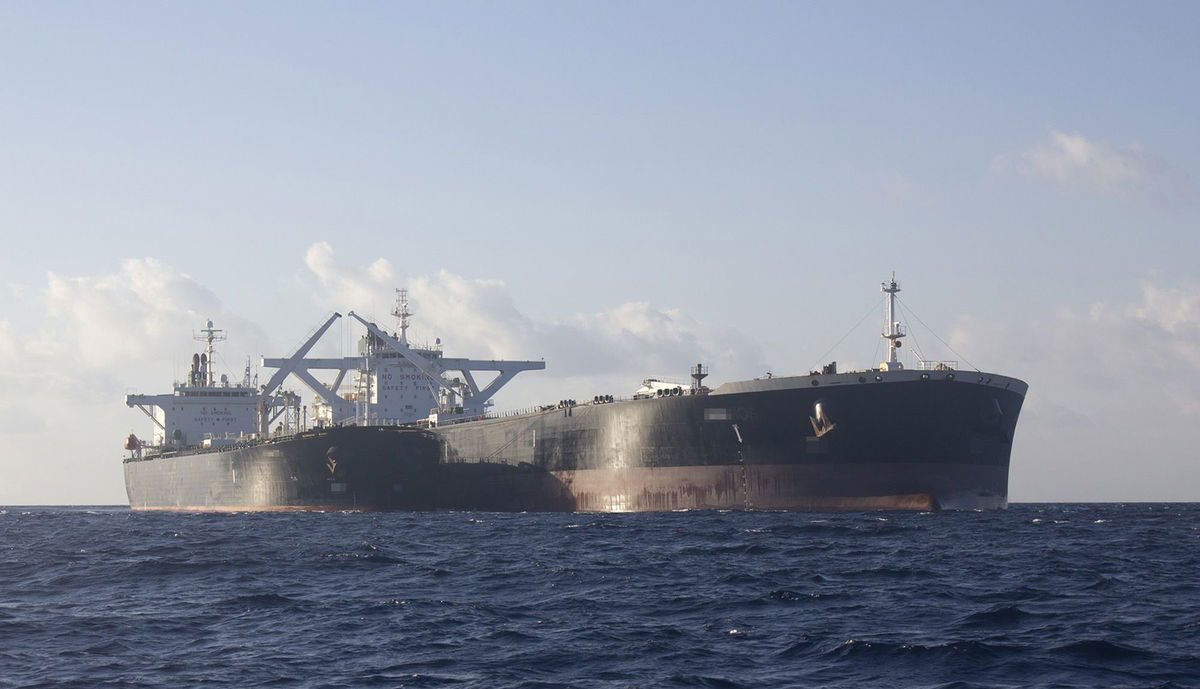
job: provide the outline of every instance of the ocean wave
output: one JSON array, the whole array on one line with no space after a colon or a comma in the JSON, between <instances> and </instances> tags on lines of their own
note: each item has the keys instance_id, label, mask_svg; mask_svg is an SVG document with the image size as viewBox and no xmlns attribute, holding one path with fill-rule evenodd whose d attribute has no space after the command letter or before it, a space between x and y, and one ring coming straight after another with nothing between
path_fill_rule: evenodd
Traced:
<instances>
[{"instance_id":1,"label":"ocean wave","mask_svg":"<svg viewBox=\"0 0 1200 689\"><path fill-rule=\"evenodd\" d=\"M517 687L880 687L913 686L967 689L986 687L1199 686L1195 574L1200 565L1195 533L1200 506L1017 506L1005 512L864 515L715 512L608 516L472 513L237 515L184 515L42 510L0 519L0 660L7 687L84 687L104 686Z\"/></svg>"},{"instance_id":2,"label":"ocean wave","mask_svg":"<svg viewBox=\"0 0 1200 689\"><path fill-rule=\"evenodd\" d=\"M968 614L959 621L959 626L969 628L987 628L1001 626L1013 626L1022 624L1040 616L1024 610L1017 605L1008 604L1004 605L998 605L985 610Z\"/></svg>"}]
</instances>

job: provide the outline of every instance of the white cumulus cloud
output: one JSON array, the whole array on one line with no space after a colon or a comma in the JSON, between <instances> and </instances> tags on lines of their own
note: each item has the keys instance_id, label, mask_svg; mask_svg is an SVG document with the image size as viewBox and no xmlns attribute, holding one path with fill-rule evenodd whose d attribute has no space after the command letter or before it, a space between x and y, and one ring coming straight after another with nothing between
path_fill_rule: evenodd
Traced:
<instances>
[{"instance_id":1,"label":"white cumulus cloud","mask_svg":"<svg viewBox=\"0 0 1200 689\"><path fill-rule=\"evenodd\" d=\"M1138 145L1116 145L1109 142L1090 139L1077 132L1052 131L1046 139L1020 151L1001 154L993 160L993 169L999 172L1013 172L1033 178L1050 180L1061 188L1107 194L1142 192L1190 193L1190 184L1186 175L1172 168L1158 156Z\"/></svg>"},{"instance_id":2,"label":"white cumulus cloud","mask_svg":"<svg viewBox=\"0 0 1200 689\"><path fill-rule=\"evenodd\" d=\"M228 312L214 292L199 281L154 258L125 259L115 270L73 277L49 272L43 285L10 285L21 314L0 323L0 431L7 441L0 451L0 471L7 479L0 484L0 504L120 503L125 499L119 459L125 433L143 433L149 421L123 404L124 393L134 390L153 393L170 391L172 369L181 373L191 353L202 346L191 338L209 317L230 334L218 360L218 369L238 376L245 359L233 354L263 351L264 338L256 326ZM47 476L70 479L47 482Z\"/></svg>"},{"instance_id":3,"label":"white cumulus cloud","mask_svg":"<svg viewBox=\"0 0 1200 689\"><path fill-rule=\"evenodd\" d=\"M169 359L209 317L217 320L217 327L235 329L243 352L250 352L264 340L259 330L250 323L227 314L219 298L200 282L155 258L125 259L114 272L85 276L63 276L50 271L42 288L15 286L13 293L30 304L41 317L17 336L11 323L0 324L0 376L17 384L79 395L105 396L148 381L150 375L159 381L172 364ZM226 368L237 371L239 362L227 360Z\"/></svg>"},{"instance_id":4,"label":"white cumulus cloud","mask_svg":"<svg viewBox=\"0 0 1200 689\"><path fill-rule=\"evenodd\" d=\"M987 369L1023 378L1031 385L1014 450L1010 495L1019 500L1113 499L1132 500L1160 497L1194 501L1200 481L1200 467L1194 448L1194 427L1200 420L1200 336L1200 284L1168 286L1145 283L1136 299L1096 302L1081 310L1061 310L1051 321L1040 323L988 323L968 319L957 326L951 340L955 347L995 364Z\"/></svg>"}]
</instances>

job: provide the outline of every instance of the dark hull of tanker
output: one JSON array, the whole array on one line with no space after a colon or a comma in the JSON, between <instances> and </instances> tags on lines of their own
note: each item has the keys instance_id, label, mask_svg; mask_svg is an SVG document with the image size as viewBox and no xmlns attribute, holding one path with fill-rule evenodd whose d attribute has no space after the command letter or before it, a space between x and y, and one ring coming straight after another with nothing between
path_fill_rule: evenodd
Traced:
<instances>
[{"instance_id":1,"label":"dark hull of tanker","mask_svg":"<svg viewBox=\"0 0 1200 689\"><path fill-rule=\"evenodd\" d=\"M487 497L489 509L593 511L608 512L701 509L752 509L817 511L866 510L993 509L1007 507L1008 471L1013 434L1027 386L1021 381L984 374L965 382L945 374L934 375L906 372L862 376L850 374L730 383L707 395L688 395L579 406L514 417L480 420L436 428L443 441L443 471L468 473L490 467L496 475L484 485L464 480L461 495L451 483L442 498L448 506L471 508Z\"/></svg>"},{"instance_id":2,"label":"dark hull of tanker","mask_svg":"<svg viewBox=\"0 0 1200 689\"><path fill-rule=\"evenodd\" d=\"M125 460L125 480L132 510L199 511L374 510L428 509L436 507L430 495L438 458L438 439L428 432L412 428L386 427L334 427L243 447L206 451L181 452L177 454Z\"/></svg>"},{"instance_id":3,"label":"dark hull of tanker","mask_svg":"<svg viewBox=\"0 0 1200 689\"><path fill-rule=\"evenodd\" d=\"M904 376L830 376L730 383L707 395L690 395L599 404L443 426L432 431L408 427L337 427L246 447L125 461L125 477L133 510L208 511L325 510L657 511L690 509L853 510L896 509L984 509L1005 507L1011 442L1026 386L1018 380L980 376L979 383L946 378L923 380L906 371Z\"/></svg>"}]
</instances>

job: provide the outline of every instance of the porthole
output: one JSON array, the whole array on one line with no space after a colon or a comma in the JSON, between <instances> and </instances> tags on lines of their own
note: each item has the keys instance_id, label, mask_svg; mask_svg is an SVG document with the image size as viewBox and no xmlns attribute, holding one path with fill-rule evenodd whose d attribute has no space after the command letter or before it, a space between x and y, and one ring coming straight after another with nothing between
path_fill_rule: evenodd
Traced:
<instances>
[{"instance_id":1,"label":"porthole","mask_svg":"<svg viewBox=\"0 0 1200 689\"><path fill-rule=\"evenodd\" d=\"M875 381L880 382L884 379L883 378L881 375L876 375L875 377Z\"/></svg>"},{"instance_id":2,"label":"porthole","mask_svg":"<svg viewBox=\"0 0 1200 689\"><path fill-rule=\"evenodd\" d=\"M811 385L814 386L815 386L819 385L819 381L816 379L812 379L811 381Z\"/></svg>"}]
</instances>

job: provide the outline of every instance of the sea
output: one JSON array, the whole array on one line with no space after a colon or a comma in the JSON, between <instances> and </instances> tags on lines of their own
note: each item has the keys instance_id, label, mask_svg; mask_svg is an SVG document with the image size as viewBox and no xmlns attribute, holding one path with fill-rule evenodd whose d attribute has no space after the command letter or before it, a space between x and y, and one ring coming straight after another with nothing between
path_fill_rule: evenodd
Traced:
<instances>
[{"instance_id":1,"label":"sea","mask_svg":"<svg viewBox=\"0 0 1200 689\"><path fill-rule=\"evenodd\" d=\"M0 687L294 687L319 688L384 687L939 687L1200 687L1200 504L1017 504L1004 511L822 514L710 511L650 514L326 513L169 514L130 512L127 508L11 507L0 509Z\"/></svg>"}]
</instances>

